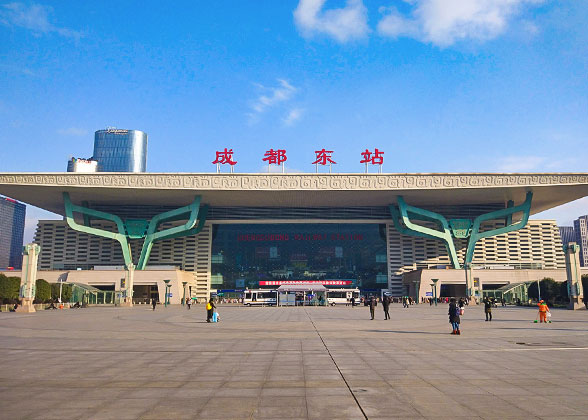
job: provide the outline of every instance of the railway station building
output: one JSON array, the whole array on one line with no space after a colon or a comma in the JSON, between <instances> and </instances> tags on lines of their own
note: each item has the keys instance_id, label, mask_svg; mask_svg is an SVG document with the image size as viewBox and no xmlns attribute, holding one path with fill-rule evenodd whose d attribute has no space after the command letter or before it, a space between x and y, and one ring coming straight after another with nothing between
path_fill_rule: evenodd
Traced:
<instances>
[{"instance_id":1,"label":"railway station building","mask_svg":"<svg viewBox=\"0 0 588 420\"><path fill-rule=\"evenodd\" d=\"M529 220L529 216L588 195L588 173L485 174L475 173L445 174L345 174L61 173L0 173L0 193L63 216L63 220L43 220L38 223L34 241L41 246L38 277L52 282L59 278L112 290L124 289L129 271L134 273L132 300L162 299L167 287L174 303L187 296L205 299L212 293L239 294L243 289L272 288L299 282L357 288L372 294L426 296L432 279L438 279L441 295L473 295L475 287L498 287L511 283L548 277L565 281L565 262L559 230L554 220Z\"/></svg>"}]
</instances>

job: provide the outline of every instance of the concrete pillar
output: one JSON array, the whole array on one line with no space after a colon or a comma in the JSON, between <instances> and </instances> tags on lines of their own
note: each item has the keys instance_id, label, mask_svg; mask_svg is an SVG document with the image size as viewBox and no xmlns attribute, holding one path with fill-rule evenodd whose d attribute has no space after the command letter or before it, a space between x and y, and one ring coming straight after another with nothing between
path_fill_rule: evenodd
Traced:
<instances>
[{"instance_id":1,"label":"concrete pillar","mask_svg":"<svg viewBox=\"0 0 588 420\"><path fill-rule=\"evenodd\" d=\"M464 264L464 268L466 285L466 298L469 304L476 304L477 300L475 298L475 292L474 281L472 275L472 269L470 264Z\"/></svg>"},{"instance_id":2,"label":"concrete pillar","mask_svg":"<svg viewBox=\"0 0 588 420\"><path fill-rule=\"evenodd\" d=\"M121 306L129 307L133 307L132 296L133 298L134 277L135 267L132 263L128 265L127 270L125 276L125 297L122 303L121 301Z\"/></svg>"},{"instance_id":3,"label":"concrete pillar","mask_svg":"<svg viewBox=\"0 0 588 420\"><path fill-rule=\"evenodd\" d=\"M579 254L580 252L580 247L574 241L564 245L565 261L569 295L569 302L568 309L574 310L584 308L583 299L583 293L581 277Z\"/></svg>"},{"instance_id":4,"label":"concrete pillar","mask_svg":"<svg viewBox=\"0 0 588 420\"><path fill-rule=\"evenodd\" d=\"M35 297L37 270L37 263L40 250L40 246L36 244L28 244L23 247L23 256L21 282L20 292L19 294L22 304L15 311L19 313L29 313L36 312L33 303Z\"/></svg>"}]
</instances>

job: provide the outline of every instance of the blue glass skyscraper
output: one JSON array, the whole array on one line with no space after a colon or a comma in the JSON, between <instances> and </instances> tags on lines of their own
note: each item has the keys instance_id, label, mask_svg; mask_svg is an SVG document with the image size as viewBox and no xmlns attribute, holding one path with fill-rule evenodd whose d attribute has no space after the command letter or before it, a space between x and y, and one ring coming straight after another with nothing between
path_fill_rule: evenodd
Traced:
<instances>
[{"instance_id":1,"label":"blue glass skyscraper","mask_svg":"<svg viewBox=\"0 0 588 420\"><path fill-rule=\"evenodd\" d=\"M109 128L105 130L99 130L95 132L94 150L92 159L98 161L98 172L146 172L147 146L147 134L138 130L132 130Z\"/></svg>"},{"instance_id":2,"label":"blue glass skyscraper","mask_svg":"<svg viewBox=\"0 0 588 420\"><path fill-rule=\"evenodd\" d=\"M16 269L20 269L22 264L22 253L24 232L26 208L25 205L14 200L0 196L0 268L12 267Z\"/></svg>"}]
</instances>

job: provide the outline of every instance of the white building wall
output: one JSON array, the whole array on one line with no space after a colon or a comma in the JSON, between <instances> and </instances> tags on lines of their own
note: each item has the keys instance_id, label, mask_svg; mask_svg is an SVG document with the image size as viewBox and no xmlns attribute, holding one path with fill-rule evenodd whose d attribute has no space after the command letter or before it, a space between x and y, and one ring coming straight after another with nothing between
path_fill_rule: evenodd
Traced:
<instances>
[{"instance_id":1,"label":"white building wall","mask_svg":"<svg viewBox=\"0 0 588 420\"><path fill-rule=\"evenodd\" d=\"M555 221L530 220L524 228L517 231L482 239L475 245L473 265L508 265L520 268L565 269L565 262L559 230ZM389 263L388 267L389 277L389 289L396 295L403 294L402 275L413 270L435 268L439 266L450 266L450 261L447 251L442 241L424 238L402 235L395 229L393 224L388 224L388 233ZM464 259L468 241L461 239L454 240L460 265ZM504 226L503 222L498 222L491 226L486 226L487 229Z\"/></svg>"}]
</instances>

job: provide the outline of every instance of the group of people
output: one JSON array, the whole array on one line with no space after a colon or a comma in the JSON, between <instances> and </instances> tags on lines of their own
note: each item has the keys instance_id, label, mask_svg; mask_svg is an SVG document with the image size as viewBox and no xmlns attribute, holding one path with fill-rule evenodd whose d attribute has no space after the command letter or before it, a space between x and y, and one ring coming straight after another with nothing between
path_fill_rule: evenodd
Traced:
<instances>
[{"instance_id":1,"label":"group of people","mask_svg":"<svg viewBox=\"0 0 588 420\"><path fill-rule=\"evenodd\" d=\"M386 320L390 319L389 309L390 305L392 302L392 298L389 296L384 296L381 300L385 317L385 321ZM375 319L375 308L377 304L378 299L373 296L371 296L369 301L369 305L371 317L371 321Z\"/></svg>"},{"instance_id":2,"label":"group of people","mask_svg":"<svg viewBox=\"0 0 588 420\"><path fill-rule=\"evenodd\" d=\"M451 335L461 335L461 330L460 326L461 322L461 317L464 313L468 302L463 297L456 301L456 298L450 298L449 301L448 311L449 321L452 327ZM539 322L543 323L552 322L548 319L551 315L548 306L542 299L538 304L539 312ZM492 322L492 307L496 307L495 302L490 298L484 298L483 302L484 306L484 310L487 322ZM389 309L392 298L388 296L384 296L381 300L386 320L390 319ZM375 296L370 296L368 302L369 304L371 320L375 320L375 310L378 300ZM403 299L403 306L408 306L408 300Z\"/></svg>"}]
</instances>

